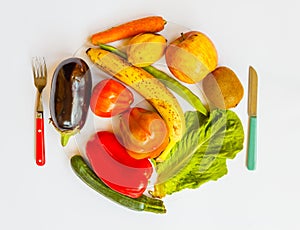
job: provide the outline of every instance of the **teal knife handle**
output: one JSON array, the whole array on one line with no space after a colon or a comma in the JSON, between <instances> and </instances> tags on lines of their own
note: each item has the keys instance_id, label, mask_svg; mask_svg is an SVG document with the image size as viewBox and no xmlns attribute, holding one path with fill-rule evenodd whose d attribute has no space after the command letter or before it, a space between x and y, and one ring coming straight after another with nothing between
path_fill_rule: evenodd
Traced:
<instances>
[{"instance_id":1,"label":"teal knife handle","mask_svg":"<svg viewBox=\"0 0 300 230\"><path fill-rule=\"evenodd\" d=\"M247 162L247 168L250 170L255 170L256 166L256 160L257 142L257 137L256 133L257 125L257 120L256 116L251 116L249 119L248 137Z\"/></svg>"}]
</instances>

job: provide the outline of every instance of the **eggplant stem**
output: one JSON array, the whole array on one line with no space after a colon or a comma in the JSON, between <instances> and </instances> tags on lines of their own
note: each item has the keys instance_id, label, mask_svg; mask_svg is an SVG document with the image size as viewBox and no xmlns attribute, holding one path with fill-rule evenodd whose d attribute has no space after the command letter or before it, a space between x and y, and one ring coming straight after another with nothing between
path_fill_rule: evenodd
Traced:
<instances>
[{"instance_id":1,"label":"eggplant stem","mask_svg":"<svg viewBox=\"0 0 300 230\"><path fill-rule=\"evenodd\" d=\"M60 132L61 136L61 144L64 148L67 145L70 138L72 136L76 134L81 130L79 129L81 128L77 127L73 130L68 131Z\"/></svg>"},{"instance_id":2,"label":"eggplant stem","mask_svg":"<svg viewBox=\"0 0 300 230\"><path fill-rule=\"evenodd\" d=\"M69 140L69 138L73 135L69 133L61 133L61 144L62 146L66 146Z\"/></svg>"}]
</instances>

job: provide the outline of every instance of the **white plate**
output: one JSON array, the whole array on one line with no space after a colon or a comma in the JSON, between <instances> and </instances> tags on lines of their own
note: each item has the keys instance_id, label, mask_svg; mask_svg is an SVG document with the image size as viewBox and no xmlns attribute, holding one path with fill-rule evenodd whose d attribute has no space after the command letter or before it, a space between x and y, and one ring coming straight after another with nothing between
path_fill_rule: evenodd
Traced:
<instances>
[{"instance_id":1,"label":"white plate","mask_svg":"<svg viewBox=\"0 0 300 230\"><path fill-rule=\"evenodd\" d=\"M93 113L90 109L89 111L85 125L79 134L75 135L76 144L79 151L81 155L87 159L85 151L85 147L87 142L97 131L106 130L113 131L113 123L114 118L101 118L93 114ZM89 58L86 54L86 50L91 47L95 47L91 43L87 42L75 52L74 56L79 57L86 61L90 68L92 73L93 86L95 86L97 83L106 78L110 78L112 77L103 72L92 63ZM168 22L166 25L164 30L160 32L167 40L169 42L170 42L177 38L182 34L190 30L183 26ZM131 89L134 95L134 102L131 107L136 106L147 108L150 109L151 105L141 96L137 93L136 93ZM200 84L186 84L206 105L206 102L202 92ZM162 57L159 61L152 65L168 74L170 76L172 76L166 64L164 57ZM171 91L175 96L178 100L184 111L191 110L195 110L187 102L175 93ZM149 187L153 186L155 182L155 173L154 173L150 182ZM109 44L121 48L122 44L119 42Z\"/></svg>"}]
</instances>

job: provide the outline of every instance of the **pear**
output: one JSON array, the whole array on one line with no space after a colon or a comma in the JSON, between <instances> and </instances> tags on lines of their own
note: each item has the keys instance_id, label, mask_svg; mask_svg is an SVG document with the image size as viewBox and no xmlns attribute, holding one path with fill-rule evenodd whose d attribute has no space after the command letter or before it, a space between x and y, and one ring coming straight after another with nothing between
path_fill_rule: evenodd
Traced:
<instances>
[{"instance_id":1,"label":"pear","mask_svg":"<svg viewBox=\"0 0 300 230\"><path fill-rule=\"evenodd\" d=\"M139 67L143 67L151 65L160 59L164 54L165 49L166 47L167 41L165 37L159 34L149 33L143 33L145 34L141 34L137 35L130 40L126 51L127 55L128 62L129 62L135 66Z\"/></svg>"}]
</instances>

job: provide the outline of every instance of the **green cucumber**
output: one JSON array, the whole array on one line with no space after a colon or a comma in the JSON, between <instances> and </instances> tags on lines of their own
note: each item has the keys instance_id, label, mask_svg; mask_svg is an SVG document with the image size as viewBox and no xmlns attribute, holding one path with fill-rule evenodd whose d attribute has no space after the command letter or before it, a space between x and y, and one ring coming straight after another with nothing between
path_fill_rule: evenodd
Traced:
<instances>
[{"instance_id":1,"label":"green cucumber","mask_svg":"<svg viewBox=\"0 0 300 230\"><path fill-rule=\"evenodd\" d=\"M171 77L166 73L158 69L153 66L149 65L150 66L142 67L142 68L149 73L162 82L162 83L175 92L185 100L198 111L203 114L203 115L208 116L208 112L199 97L194 94L190 89L183 85L175 79ZM102 44L99 45L100 48L116 54L121 57L125 59L127 59L127 55L125 53L110 45Z\"/></svg>"},{"instance_id":2,"label":"green cucumber","mask_svg":"<svg viewBox=\"0 0 300 230\"><path fill-rule=\"evenodd\" d=\"M166 209L164 205L162 200L156 199L143 195L138 198L131 198L117 192L111 189L102 182L101 180L87 164L82 156L78 155L74 155L70 160L72 168L77 176L85 183L93 189L107 198L123 206L133 210L140 211L144 211L156 213L166 213Z\"/></svg>"}]
</instances>

